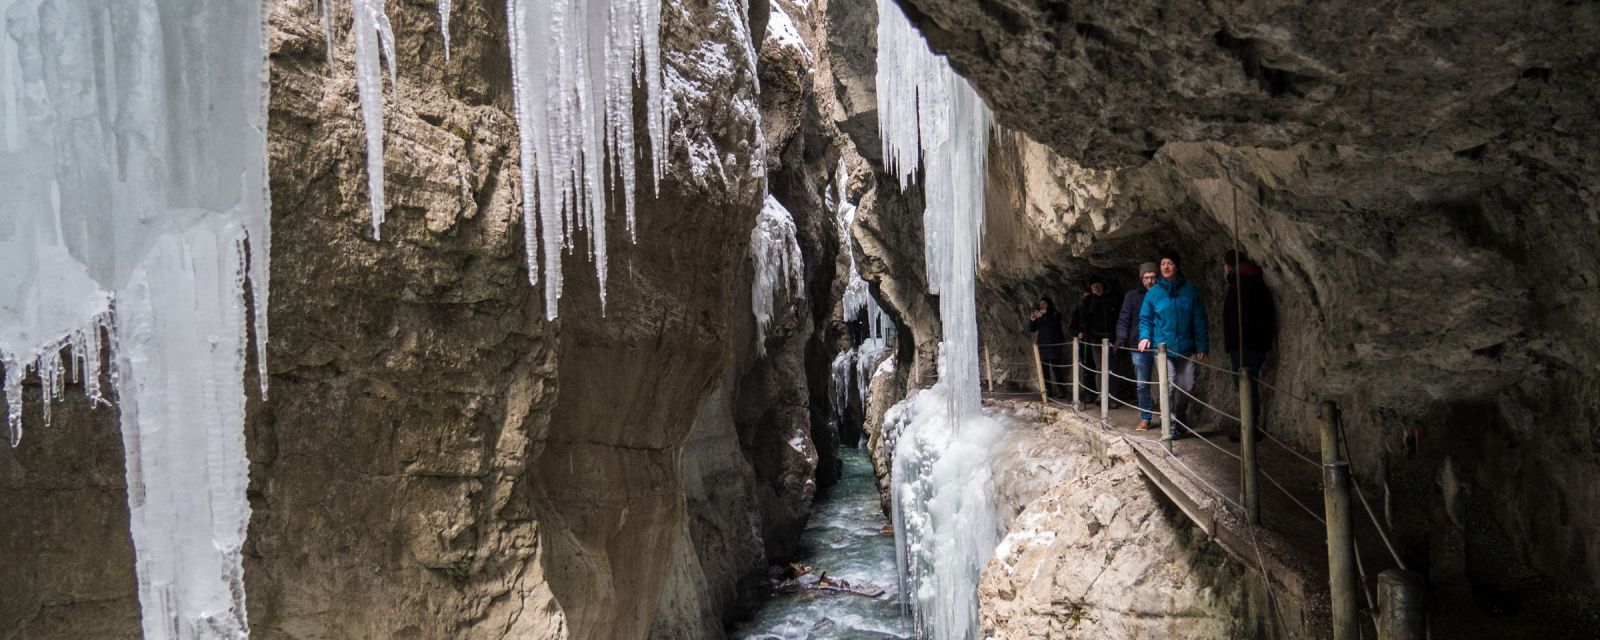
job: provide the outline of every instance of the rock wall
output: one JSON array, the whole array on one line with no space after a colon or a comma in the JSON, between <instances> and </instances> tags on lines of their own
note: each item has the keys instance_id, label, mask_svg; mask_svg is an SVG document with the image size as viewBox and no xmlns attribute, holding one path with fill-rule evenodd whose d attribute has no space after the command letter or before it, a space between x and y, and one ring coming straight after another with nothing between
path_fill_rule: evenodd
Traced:
<instances>
[{"instance_id":1,"label":"rock wall","mask_svg":"<svg viewBox=\"0 0 1600 640\"><path fill-rule=\"evenodd\" d=\"M1275 624L1258 582L1209 540L1180 510L1160 497L1139 472L1128 443L1104 440L1082 430L1095 428L1084 424L1040 423L1014 413L1014 427L997 449L994 470L996 505L1008 534L1000 542L979 586L980 611L985 637L1000 639L1125 637L1270 638ZM1285 637L1307 637L1307 630L1299 629Z\"/></svg>"},{"instance_id":2,"label":"rock wall","mask_svg":"<svg viewBox=\"0 0 1600 640\"><path fill-rule=\"evenodd\" d=\"M1397 537L1400 554L1429 575L1441 623L1471 626L1489 614L1542 619L1551 601L1581 602L1549 616L1589 616L1600 575L1594 484L1600 470L1591 425L1600 413L1600 363L1595 360L1600 217L1595 178L1597 14L1593 6L1558 3L1279 7L1188 2L1103 5L1033 1L999 4L904 0L901 7L993 107L1002 124L1035 142L1002 140L991 155L990 232L980 279L984 337L1021 359L1026 344L1015 319L1019 302L1049 291L1075 292L1085 274L1101 270L1130 286L1133 267L1163 246L1179 248L1217 321L1221 254L1236 244L1263 263L1283 325L1265 380L1287 393L1267 394L1266 428L1306 450L1315 451L1313 406L1291 397L1335 399L1341 407L1355 472ZM1226 410L1234 403L1225 382L1212 381L1200 393ZM866 13L871 2L830 11Z\"/></svg>"},{"instance_id":3,"label":"rock wall","mask_svg":"<svg viewBox=\"0 0 1600 640\"><path fill-rule=\"evenodd\" d=\"M268 26L272 88L269 123L274 244L270 399L248 406L252 515L245 568L254 637L411 638L620 638L644 636L674 569L671 551L685 534L679 452L704 404L725 377L731 335L730 300L762 191L753 73L731 61L747 36L741 9L731 0L669 0L663 4L662 43L674 111L669 167L657 197L640 197L638 243L613 242L608 305L602 314L592 264L569 255L560 321L548 321L524 270L516 134L512 118L503 2L457 0L452 12L453 57L445 62L433 5L390 3L400 80L386 91L388 218L381 243L370 240L362 131L350 61L347 7L335 3L340 46L330 66L313 3L273 2ZM0 565L0 581L12 594L0 608L0 627L32 638L131 637L139 634L114 410L90 411L70 392L51 429L0 457L0 536L11 559ZM613 217L608 236L626 238L620 217ZM22 518L45 507L50 518Z\"/></svg>"}]
</instances>

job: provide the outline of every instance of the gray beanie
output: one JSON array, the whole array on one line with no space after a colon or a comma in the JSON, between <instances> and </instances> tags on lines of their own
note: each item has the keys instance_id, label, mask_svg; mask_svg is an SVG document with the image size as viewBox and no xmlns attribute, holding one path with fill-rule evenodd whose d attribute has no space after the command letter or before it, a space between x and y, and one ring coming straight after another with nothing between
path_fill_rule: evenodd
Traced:
<instances>
[{"instance_id":1,"label":"gray beanie","mask_svg":"<svg viewBox=\"0 0 1600 640\"><path fill-rule=\"evenodd\" d=\"M1159 277L1159 272L1158 265L1153 262L1144 262L1139 266L1138 275L1141 279L1145 273L1156 273Z\"/></svg>"}]
</instances>

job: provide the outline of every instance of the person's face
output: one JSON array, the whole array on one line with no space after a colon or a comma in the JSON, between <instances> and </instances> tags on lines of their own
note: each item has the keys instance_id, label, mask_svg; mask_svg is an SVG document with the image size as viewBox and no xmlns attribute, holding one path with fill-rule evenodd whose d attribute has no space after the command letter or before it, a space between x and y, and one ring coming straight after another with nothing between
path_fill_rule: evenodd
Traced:
<instances>
[{"instance_id":1,"label":"person's face","mask_svg":"<svg viewBox=\"0 0 1600 640\"><path fill-rule=\"evenodd\" d=\"M1035 310L1043 312L1047 310L1047 304L1044 300L1040 300L1036 302Z\"/></svg>"},{"instance_id":2,"label":"person's face","mask_svg":"<svg viewBox=\"0 0 1600 640\"><path fill-rule=\"evenodd\" d=\"M1233 272L1233 267L1224 261L1223 266L1224 275L1230 277Z\"/></svg>"},{"instance_id":3,"label":"person's face","mask_svg":"<svg viewBox=\"0 0 1600 640\"><path fill-rule=\"evenodd\" d=\"M1104 295L1105 291L1105 286L1100 283L1095 283L1090 286L1090 290L1093 295L1098 296Z\"/></svg>"},{"instance_id":4,"label":"person's face","mask_svg":"<svg viewBox=\"0 0 1600 640\"><path fill-rule=\"evenodd\" d=\"M1175 277L1177 270L1177 264L1171 259L1164 258L1160 261L1159 266L1160 272L1162 277L1168 279Z\"/></svg>"},{"instance_id":5,"label":"person's face","mask_svg":"<svg viewBox=\"0 0 1600 640\"><path fill-rule=\"evenodd\" d=\"M1155 272L1145 272L1141 278L1141 282L1146 289L1153 287L1157 280L1157 276Z\"/></svg>"}]
</instances>

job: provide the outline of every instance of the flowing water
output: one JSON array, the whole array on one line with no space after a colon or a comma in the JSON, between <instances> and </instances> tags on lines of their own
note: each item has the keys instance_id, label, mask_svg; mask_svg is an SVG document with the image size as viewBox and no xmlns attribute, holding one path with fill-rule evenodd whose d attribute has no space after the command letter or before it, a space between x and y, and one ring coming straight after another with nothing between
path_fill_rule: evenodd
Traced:
<instances>
[{"instance_id":1,"label":"flowing water","mask_svg":"<svg viewBox=\"0 0 1600 640\"><path fill-rule=\"evenodd\" d=\"M883 594L873 597L807 588L781 589L756 612L754 619L734 632L733 638L757 640L778 639L881 639L914 637L911 622L902 616L899 600L894 536L883 533L888 522L881 511L871 462L865 449L841 448L839 452L844 468L841 480L818 501L802 538L805 557L798 563L811 566L813 573L799 582L809 581L824 574L831 580L844 580L854 587L881 586Z\"/></svg>"}]
</instances>

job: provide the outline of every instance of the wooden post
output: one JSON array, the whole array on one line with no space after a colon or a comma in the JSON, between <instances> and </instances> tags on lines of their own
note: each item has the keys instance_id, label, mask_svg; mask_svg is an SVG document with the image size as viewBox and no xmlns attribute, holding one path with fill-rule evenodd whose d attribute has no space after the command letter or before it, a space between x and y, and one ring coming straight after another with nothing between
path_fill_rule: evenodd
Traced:
<instances>
[{"instance_id":1,"label":"wooden post","mask_svg":"<svg viewBox=\"0 0 1600 640\"><path fill-rule=\"evenodd\" d=\"M1048 390L1039 349L1037 342L1033 346L1033 360L1035 365L1037 380L1038 381L1042 405L1048 405Z\"/></svg>"},{"instance_id":2,"label":"wooden post","mask_svg":"<svg viewBox=\"0 0 1600 640\"><path fill-rule=\"evenodd\" d=\"M1350 476L1348 463L1340 459L1336 421L1336 408L1332 402L1323 401L1319 418L1322 453L1330 596L1332 606L1333 640L1360 640L1360 622L1358 618L1357 580L1352 531L1349 488Z\"/></svg>"},{"instance_id":3,"label":"wooden post","mask_svg":"<svg viewBox=\"0 0 1600 640\"><path fill-rule=\"evenodd\" d=\"M1377 630L1379 640L1426 640L1425 579L1420 575L1402 570L1389 570L1378 574L1378 603L1379 611Z\"/></svg>"},{"instance_id":4,"label":"wooden post","mask_svg":"<svg viewBox=\"0 0 1600 640\"><path fill-rule=\"evenodd\" d=\"M1109 420L1110 400L1109 386L1110 382L1110 340L1102 337L1100 348L1100 366L1099 389L1102 420Z\"/></svg>"},{"instance_id":5,"label":"wooden post","mask_svg":"<svg viewBox=\"0 0 1600 640\"><path fill-rule=\"evenodd\" d=\"M994 388L992 369L992 363L989 346L986 343L983 348L985 377L987 390L992 393Z\"/></svg>"},{"instance_id":6,"label":"wooden post","mask_svg":"<svg viewBox=\"0 0 1600 640\"><path fill-rule=\"evenodd\" d=\"M1072 405L1074 409L1082 409L1081 396L1081 380L1082 376L1081 363L1081 342L1075 336L1071 343L1073 351L1072 364Z\"/></svg>"},{"instance_id":7,"label":"wooden post","mask_svg":"<svg viewBox=\"0 0 1600 640\"><path fill-rule=\"evenodd\" d=\"M1245 510L1247 522L1253 525L1260 523L1259 492L1259 475L1258 471L1254 407L1251 399L1255 395L1254 382L1250 377L1248 369L1241 369L1239 389L1240 407L1240 428L1241 486L1241 500Z\"/></svg>"},{"instance_id":8,"label":"wooden post","mask_svg":"<svg viewBox=\"0 0 1600 640\"><path fill-rule=\"evenodd\" d=\"M1163 437L1167 451L1171 453L1173 449L1173 432L1170 408L1170 378L1168 368L1168 357L1166 347L1162 344L1157 352L1156 365L1158 377L1159 406Z\"/></svg>"}]
</instances>

